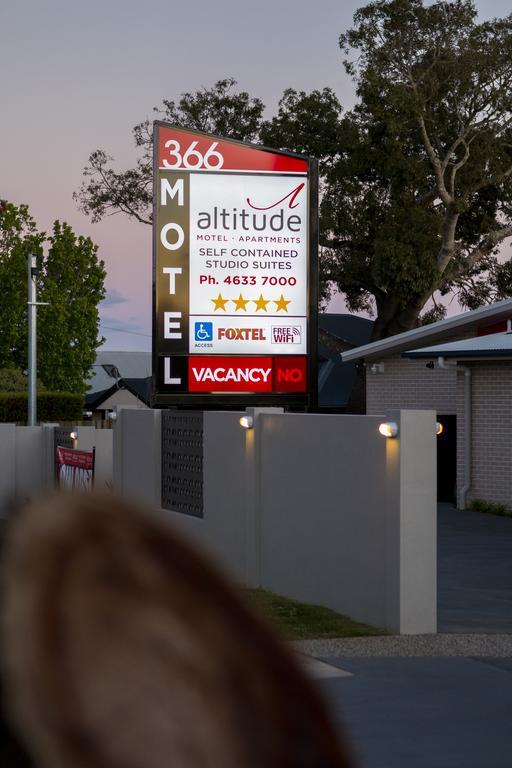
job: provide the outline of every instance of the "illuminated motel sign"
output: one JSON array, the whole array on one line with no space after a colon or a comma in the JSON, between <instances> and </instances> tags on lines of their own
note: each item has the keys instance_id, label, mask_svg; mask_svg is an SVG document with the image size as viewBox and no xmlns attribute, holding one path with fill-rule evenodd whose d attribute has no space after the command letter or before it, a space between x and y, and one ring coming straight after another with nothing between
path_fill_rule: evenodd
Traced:
<instances>
[{"instance_id":1,"label":"illuminated motel sign","mask_svg":"<svg viewBox=\"0 0 512 768\"><path fill-rule=\"evenodd\" d=\"M318 175L316 161L304 156L268 149L154 122L154 185L153 250L154 278L153 353L154 405L285 405L315 408L317 392L316 342L317 328L317 215Z\"/></svg>"}]
</instances>

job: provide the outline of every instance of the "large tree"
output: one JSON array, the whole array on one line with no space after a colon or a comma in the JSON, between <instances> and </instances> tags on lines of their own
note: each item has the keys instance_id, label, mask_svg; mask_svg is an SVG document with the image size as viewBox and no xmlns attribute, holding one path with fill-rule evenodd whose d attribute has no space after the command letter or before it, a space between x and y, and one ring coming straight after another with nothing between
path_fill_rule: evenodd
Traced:
<instances>
[{"instance_id":1,"label":"large tree","mask_svg":"<svg viewBox=\"0 0 512 768\"><path fill-rule=\"evenodd\" d=\"M422 309L432 296L456 292L461 303L470 307L512 295L512 265L498 258L498 248L512 233L512 128L512 58L511 19L478 24L472 2L439 3L425 8L420 0L396 0L372 3L356 13L354 29L341 37L341 46L357 59L345 63L356 82L359 101L351 112L344 114L332 93L285 93L275 118L261 130L267 143L293 148L300 136L300 148L308 153L320 144L327 154L320 156L323 175L320 230L323 249L321 264L325 296L329 284L344 292L351 309L375 312L374 340L408 329L420 322L441 317L445 308L440 304L421 316ZM322 116L321 125L309 115Z\"/></svg>"},{"instance_id":2,"label":"large tree","mask_svg":"<svg viewBox=\"0 0 512 768\"><path fill-rule=\"evenodd\" d=\"M113 157L100 148L89 155L88 164L84 170L84 180L78 192L74 194L80 210L96 222L109 215L124 213L134 220L147 224L151 224L152 192L152 123L146 119L132 129L135 144L140 153L134 168L118 172L112 166ZM216 134L244 141L251 141L257 138L264 106L259 99L250 97L248 93L235 91L236 81L230 77L216 82L211 89L202 89L194 93L183 93L178 102L163 99L162 107L154 107L155 117L183 127Z\"/></svg>"},{"instance_id":3,"label":"large tree","mask_svg":"<svg viewBox=\"0 0 512 768\"><path fill-rule=\"evenodd\" d=\"M359 134L358 143L364 150L351 178L342 162L339 174L333 174L326 204L331 210L330 230L333 236L353 235L353 226L346 223L346 210L359 222L360 236L334 245L333 276L344 288L352 305L373 297L377 310L374 339L414 327L432 292L460 289L462 299L469 305L510 294L510 268L497 263L498 248L512 233L512 17L477 24L475 5L469 0L425 6L421 0L380 0L357 11L354 28L340 38L342 48L354 58L345 65L356 81L359 103L351 115ZM365 257L359 266L361 245Z\"/></svg>"},{"instance_id":4,"label":"large tree","mask_svg":"<svg viewBox=\"0 0 512 768\"><path fill-rule=\"evenodd\" d=\"M0 314L0 368L26 367L27 331L27 296L28 254L33 253L41 260L43 252L44 234L38 231L26 205L16 206L0 200L0 284L2 288L2 310Z\"/></svg>"},{"instance_id":5,"label":"large tree","mask_svg":"<svg viewBox=\"0 0 512 768\"><path fill-rule=\"evenodd\" d=\"M268 145L309 153L319 158L321 174L320 236L321 246L321 297L325 301L333 287L345 293L350 308L375 313L374 339L406 330L422 322L421 311L432 296L457 292L461 302L470 307L512 295L512 267L498 258L498 248L512 233L512 18L478 24L474 4L468 0L424 6L422 0L379 0L357 11L353 28L339 39L348 57L345 66L356 82L358 104L346 114L331 89L304 93L289 89L283 94L276 117L262 123L263 104L246 93L232 93L234 81L219 81L211 91L184 94L178 104L165 101L162 116L177 124L243 139L258 139ZM82 210L97 219L119 211L150 224L151 176L151 127L147 121L134 128L135 140L143 152L136 169L119 173L112 169L108 156L100 150L92 154L77 199ZM423 320L442 315L442 305L423 316Z\"/></svg>"},{"instance_id":6,"label":"large tree","mask_svg":"<svg viewBox=\"0 0 512 768\"><path fill-rule=\"evenodd\" d=\"M98 304L105 295L104 282L106 274L103 262L97 258L97 248L89 238L77 237L67 223L55 222L51 236L39 231L26 206L17 206L0 200L0 277L4 291L2 309L0 316L0 368L24 370L27 364L27 285L28 253L37 255L39 300L49 304L41 307L38 313L38 377L47 389L84 393L97 348L104 339L98 338L99 322Z\"/></svg>"},{"instance_id":7,"label":"large tree","mask_svg":"<svg viewBox=\"0 0 512 768\"><path fill-rule=\"evenodd\" d=\"M39 313L38 326L39 344L38 365L39 375L46 388L54 390L64 390L81 393L85 393L86 383L96 357L96 350L105 340L99 336L99 316L98 305L105 295L104 281L106 276L104 264L97 256L97 246L87 237L76 235L68 224L55 221L49 243L47 255L42 266L40 301L49 303Z\"/></svg>"}]
</instances>

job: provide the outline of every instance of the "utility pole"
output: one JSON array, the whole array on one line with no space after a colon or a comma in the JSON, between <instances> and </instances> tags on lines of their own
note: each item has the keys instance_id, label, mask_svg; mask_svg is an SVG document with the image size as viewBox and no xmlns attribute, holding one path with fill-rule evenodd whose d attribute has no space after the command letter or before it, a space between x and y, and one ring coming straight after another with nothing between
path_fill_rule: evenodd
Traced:
<instances>
[{"instance_id":1,"label":"utility pole","mask_svg":"<svg viewBox=\"0 0 512 768\"><path fill-rule=\"evenodd\" d=\"M27 426L36 426L37 422L37 306L43 306L48 305L48 302L37 302L37 290L36 281L38 272L37 263L37 257L33 254L29 253L28 258L28 294L27 311L28 321L28 411Z\"/></svg>"},{"instance_id":2,"label":"utility pole","mask_svg":"<svg viewBox=\"0 0 512 768\"><path fill-rule=\"evenodd\" d=\"M36 255L29 253L28 258L28 370L28 413L27 426L36 426L37 418L37 313L36 290L37 264Z\"/></svg>"}]
</instances>

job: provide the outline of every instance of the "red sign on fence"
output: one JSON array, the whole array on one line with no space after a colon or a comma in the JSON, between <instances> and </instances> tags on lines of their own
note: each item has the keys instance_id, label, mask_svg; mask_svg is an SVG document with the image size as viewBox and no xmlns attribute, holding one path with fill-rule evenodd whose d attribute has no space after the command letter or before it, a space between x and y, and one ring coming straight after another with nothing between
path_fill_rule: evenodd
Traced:
<instances>
[{"instance_id":1,"label":"red sign on fence","mask_svg":"<svg viewBox=\"0 0 512 768\"><path fill-rule=\"evenodd\" d=\"M94 479L94 475L95 455L94 451L83 451L75 449L64 448L59 446L56 450L57 483L58 487L72 490L92 490Z\"/></svg>"}]
</instances>

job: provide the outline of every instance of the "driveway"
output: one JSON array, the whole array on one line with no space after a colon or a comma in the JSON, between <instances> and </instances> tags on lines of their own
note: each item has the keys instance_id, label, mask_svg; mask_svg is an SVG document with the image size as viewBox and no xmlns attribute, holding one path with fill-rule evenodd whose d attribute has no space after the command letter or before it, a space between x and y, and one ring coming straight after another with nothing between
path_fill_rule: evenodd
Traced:
<instances>
[{"instance_id":1,"label":"driveway","mask_svg":"<svg viewBox=\"0 0 512 768\"><path fill-rule=\"evenodd\" d=\"M334 717L342 723L358 757L360 768L509 768L512 749L512 730L510 726L510 713L512 709L511 660L486 658L352 658L330 657L323 660L336 669L340 668L352 676L328 679L325 673L319 682L328 699Z\"/></svg>"},{"instance_id":2,"label":"driveway","mask_svg":"<svg viewBox=\"0 0 512 768\"><path fill-rule=\"evenodd\" d=\"M467 511L461 512L446 504L440 504L438 518L438 631L452 633L512 633L512 518L506 518Z\"/></svg>"},{"instance_id":3,"label":"driveway","mask_svg":"<svg viewBox=\"0 0 512 768\"><path fill-rule=\"evenodd\" d=\"M309 667L327 697L333 716L342 722L363 768L507 768L511 764L512 732L510 717L512 710L512 633L512 603L512 519L456 510L448 504L440 504L438 520L438 624L440 635L301 641L296 648L323 660L323 664Z\"/></svg>"}]
</instances>

